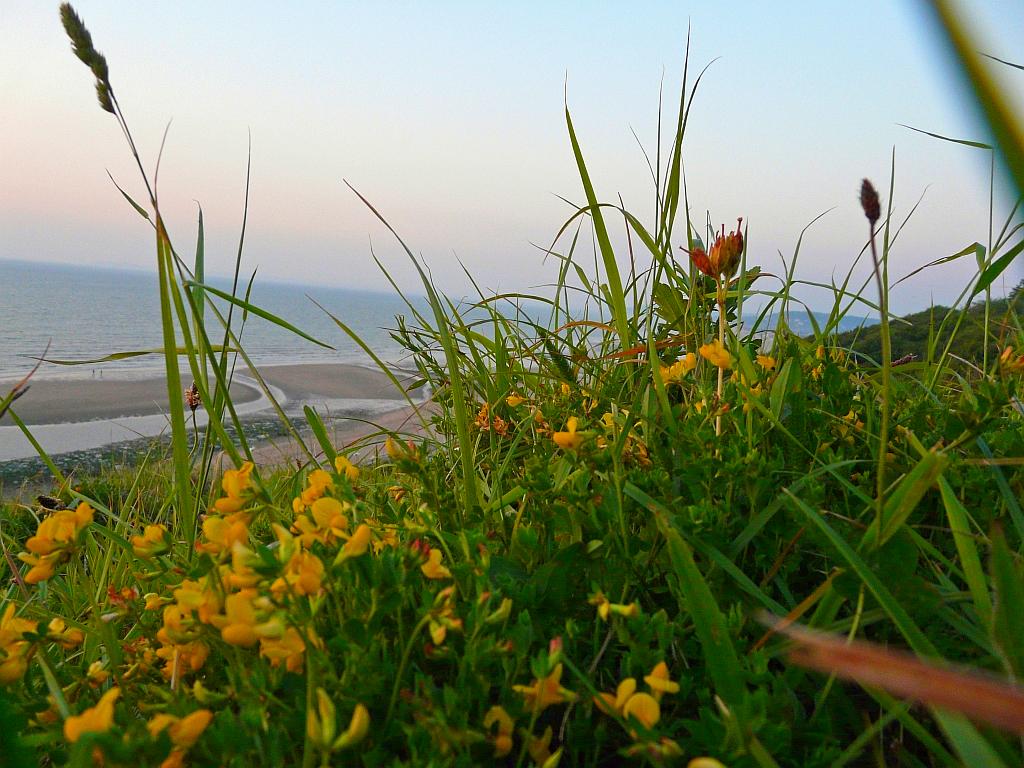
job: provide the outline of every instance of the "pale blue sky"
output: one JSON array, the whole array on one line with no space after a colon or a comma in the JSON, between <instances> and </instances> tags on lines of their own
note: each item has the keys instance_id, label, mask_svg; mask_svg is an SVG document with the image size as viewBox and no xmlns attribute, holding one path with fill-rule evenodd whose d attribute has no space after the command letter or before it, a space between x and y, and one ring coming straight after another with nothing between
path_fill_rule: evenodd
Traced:
<instances>
[{"instance_id":1,"label":"pale blue sky","mask_svg":"<svg viewBox=\"0 0 1024 768\"><path fill-rule=\"evenodd\" d=\"M741 214L750 222L750 260L778 271L778 251L790 254L802 227L821 211L836 206L805 238L800 275L815 280L839 279L862 244L865 226L855 198L862 175L887 186L891 148L896 147L896 210L904 214L930 184L923 203L892 254L894 276L987 237L987 156L900 129L901 122L949 135L981 138L919 2L539 3L120 2L81 0L74 4L109 61L112 82L147 162L152 165L164 125L173 118L161 174L161 198L179 251L192 249L196 199L205 207L211 272L229 271L240 217L248 130L253 134L253 171L246 264L270 278L376 288L386 285L369 258L369 242L406 287L415 287L409 268L390 238L341 181L345 177L371 199L430 265L439 284L458 296L467 290L456 256L490 289L514 290L545 282L553 272L530 242L547 244L569 212L557 197L582 198L562 113L565 92L599 196L611 200L619 193L643 220L651 219L651 180L629 128L653 151L659 86L663 73L667 103L676 99L688 21L693 27L692 67L720 56L707 73L695 103L685 149L692 213L730 223ZM73 56L57 20L57 2L5 0L0 9L0 257L145 266L153 264L151 235L106 179L106 169L135 193L141 189L116 124L95 104L89 74ZM1024 32L1024 3L987 1L968 4L992 54L1018 61ZM898 310L951 300L971 274L967 265L953 264L901 285L893 298ZM1001 68L1005 81L1024 94L1024 73Z\"/></svg>"}]
</instances>

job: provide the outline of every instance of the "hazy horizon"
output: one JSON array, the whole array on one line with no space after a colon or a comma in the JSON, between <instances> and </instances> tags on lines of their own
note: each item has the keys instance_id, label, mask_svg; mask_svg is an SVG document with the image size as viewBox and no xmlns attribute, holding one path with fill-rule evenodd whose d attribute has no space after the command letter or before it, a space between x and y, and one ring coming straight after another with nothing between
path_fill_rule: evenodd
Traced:
<instances>
[{"instance_id":1,"label":"hazy horizon","mask_svg":"<svg viewBox=\"0 0 1024 768\"><path fill-rule=\"evenodd\" d=\"M252 135L252 183L244 268L269 280L386 291L389 287L371 259L371 245L403 288L417 290L415 275L391 237L341 181L345 178L369 198L428 263L439 286L455 296L471 293L459 261L488 289L521 290L553 279L553 266L532 243L547 246L571 210L558 197L583 198L562 115L565 98L600 198L623 200L643 221L651 218L652 183L631 128L653 155L661 81L668 119L677 100L688 23L692 28L690 79L715 56L695 99L684 150L692 215L730 224L740 215L750 224L749 262L779 272L779 251L789 257L803 227L826 209L834 208L805 235L798 277L840 281L867 234L856 196L860 178L868 175L887 196L892 147L896 147L896 222L928 193L892 251L893 279L988 236L988 154L911 133L897 122L954 137L984 140L919 3L789 4L782 8L739 2L726 9L649 2L628 8L584 3L487 8L465 3L362 7L325 3L218 5L184 2L171 9L81 1L75 6L110 64L112 82L150 170L164 129L171 122L160 178L162 207L179 252L194 249L197 200L204 206L209 273L230 275L241 221L248 136ZM88 74L73 56L52 4L15 0L0 7L0 90L8 107L0 123L0 145L7 184L0 190L0 258L153 269L152 233L109 182L107 170L132 194L140 195L137 173L114 121L97 107ZM974 270L967 258L902 283L893 292L893 309L901 313L953 300ZM990 54L1014 61L1024 32L1024 6L982 1L969 6ZM993 71L1021 97L1024 74L995 64ZM1007 192L996 188L996 233L1009 209ZM1018 266L1007 274L1000 291L1012 287L1024 273Z\"/></svg>"}]
</instances>

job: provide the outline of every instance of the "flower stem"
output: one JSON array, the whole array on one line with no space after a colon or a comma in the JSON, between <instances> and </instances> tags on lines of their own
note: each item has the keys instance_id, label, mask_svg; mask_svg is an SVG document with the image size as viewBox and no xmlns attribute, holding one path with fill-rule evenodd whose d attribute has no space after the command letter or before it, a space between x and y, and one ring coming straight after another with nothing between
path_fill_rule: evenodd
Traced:
<instances>
[{"instance_id":1,"label":"flower stem","mask_svg":"<svg viewBox=\"0 0 1024 768\"><path fill-rule=\"evenodd\" d=\"M718 303L719 337L719 341L723 349L725 344L725 334L726 326L724 292L724 287L720 280L717 293ZM716 409L719 411L716 417L715 428L716 437L721 436L721 420L722 418L720 408L723 396L724 384L724 368L718 367L718 373L716 395L717 396Z\"/></svg>"},{"instance_id":2,"label":"flower stem","mask_svg":"<svg viewBox=\"0 0 1024 768\"><path fill-rule=\"evenodd\" d=\"M411 634L404 648L398 671L396 675L392 692L389 703L384 725L385 729L390 722L397 699L402 678L410 657L413 645L419 633L429 623L430 615L428 611L421 619L413 629Z\"/></svg>"},{"instance_id":3,"label":"flower stem","mask_svg":"<svg viewBox=\"0 0 1024 768\"><path fill-rule=\"evenodd\" d=\"M877 464L876 503L876 514L880 526L885 503L886 479L886 469L889 435L891 399L891 371L892 363L891 342L888 312L888 302L887 289L877 251L873 224L870 228L870 244L876 282L879 297L882 387L880 408L879 445Z\"/></svg>"}]
</instances>

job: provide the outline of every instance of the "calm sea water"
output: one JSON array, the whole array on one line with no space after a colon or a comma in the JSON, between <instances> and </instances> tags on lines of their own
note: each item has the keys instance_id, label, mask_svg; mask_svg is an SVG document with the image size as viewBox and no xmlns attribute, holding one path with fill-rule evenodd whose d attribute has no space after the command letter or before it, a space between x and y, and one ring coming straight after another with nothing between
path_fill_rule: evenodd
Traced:
<instances>
[{"instance_id":1,"label":"calm sea water","mask_svg":"<svg viewBox=\"0 0 1024 768\"><path fill-rule=\"evenodd\" d=\"M0 260L0 380L15 378L28 372L50 341L49 358L78 360L101 357L118 352L162 347L157 278L148 272ZM243 346L258 364L317 362L370 363L369 359L335 323L306 297L311 296L355 331L385 361L400 362L403 353L385 329L395 327L394 315L410 313L398 295L260 281L257 276L250 301L335 348L326 350L251 314L242 335ZM162 371L163 363L160 354L73 368L44 364L37 375L45 377L91 376L101 368L121 376ZM231 282L213 278L210 284L229 291ZM208 316L208 328L221 328L215 317Z\"/></svg>"}]
</instances>

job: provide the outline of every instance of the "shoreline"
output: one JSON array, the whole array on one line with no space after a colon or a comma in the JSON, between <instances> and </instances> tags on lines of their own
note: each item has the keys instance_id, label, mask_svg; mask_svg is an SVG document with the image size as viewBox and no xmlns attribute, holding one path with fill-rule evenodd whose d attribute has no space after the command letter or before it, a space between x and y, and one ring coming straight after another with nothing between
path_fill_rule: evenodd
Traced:
<instances>
[{"instance_id":1,"label":"shoreline","mask_svg":"<svg viewBox=\"0 0 1024 768\"><path fill-rule=\"evenodd\" d=\"M168 431L166 378L111 378L105 379L42 379L34 383L13 409L51 456L88 451L108 451L118 445L143 438L158 438ZM302 417L302 408L308 404L322 414L326 421L349 417L372 420L394 410L409 408L403 392L379 370L349 363L302 363L291 365L272 365L257 369L269 390L290 418ZM246 366L238 367L232 389L240 419L265 421L276 418L272 405ZM34 449L12 420L6 417L0 420L0 479L5 475L5 465L37 456ZM404 387L413 381L412 374L395 369L394 374ZM207 421L201 408L196 415L200 429ZM2 382L2 388L14 382ZM191 426L188 410L185 417Z\"/></svg>"}]
</instances>

